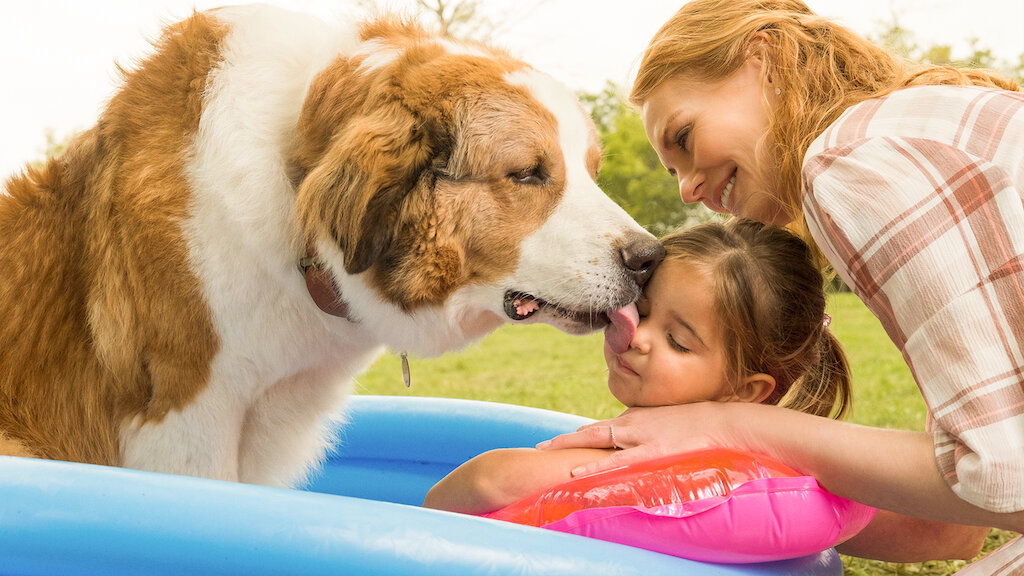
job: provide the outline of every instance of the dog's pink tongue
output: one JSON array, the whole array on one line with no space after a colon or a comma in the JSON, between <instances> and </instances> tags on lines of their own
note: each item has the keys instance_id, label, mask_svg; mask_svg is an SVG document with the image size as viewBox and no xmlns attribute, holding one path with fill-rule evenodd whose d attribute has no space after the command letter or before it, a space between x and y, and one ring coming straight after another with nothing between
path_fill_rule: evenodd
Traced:
<instances>
[{"instance_id":1,"label":"dog's pink tongue","mask_svg":"<svg viewBox=\"0 0 1024 576\"><path fill-rule=\"evenodd\" d=\"M611 322L606 328L605 333L606 341L613 352L620 354L626 351L636 331L639 321L639 316L635 304L630 304L618 310L607 312Z\"/></svg>"}]
</instances>

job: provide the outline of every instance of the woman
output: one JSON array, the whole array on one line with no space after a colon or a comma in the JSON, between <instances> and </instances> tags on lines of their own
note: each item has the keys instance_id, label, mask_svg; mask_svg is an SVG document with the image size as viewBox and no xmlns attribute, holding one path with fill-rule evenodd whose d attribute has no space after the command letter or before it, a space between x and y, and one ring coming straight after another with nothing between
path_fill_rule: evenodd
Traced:
<instances>
[{"instance_id":1,"label":"woman","mask_svg":"<svg viewBox=\"0 0 1024 576\"><path fill-rule=\"evenodd\" d=\"M877 316L906 359L929 407L928 433L868 428L757 404L707 403L633 410L545 443L544 448L611 447L610 426L622 451L573 471L579 475L685 450L718 445L766 453L816 477L832 492L888 511L840 551L855 555L901 562L930 559L947 550L933 545L938 529L973 548L985 530L956 525L1024 530L1024 236L1024 97L1013 82L983 72L911 65L812 12L800 0L697 0L687 4L657 33L645 53L630 99L641 108L647 135L668 171L678 177L683 202L702 202L713 210L791 227L809 241ZM1024 541L1018 538L965 570L977 574L1024 572Z\"/></svg>"}]
</instances>

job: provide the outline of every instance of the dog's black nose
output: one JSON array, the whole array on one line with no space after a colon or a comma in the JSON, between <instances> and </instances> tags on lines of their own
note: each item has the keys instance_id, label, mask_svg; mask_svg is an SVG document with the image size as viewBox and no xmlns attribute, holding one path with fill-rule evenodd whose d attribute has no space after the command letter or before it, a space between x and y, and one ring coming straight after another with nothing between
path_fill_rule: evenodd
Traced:
<instances>
[{"instance_id":1,"label":"dog's black nose","mask_svg":"<svg viewBox=\"0 0 1024 576\"><path fill-rule=\"evenodd\" d=\"M639 286L643 286L648 281L654 270L665 256L665 250L659 241L647 235L633 232L626 240L623 246L618 249L624 266L629 274L633 276Z\"/></svg>"}]
</instances>

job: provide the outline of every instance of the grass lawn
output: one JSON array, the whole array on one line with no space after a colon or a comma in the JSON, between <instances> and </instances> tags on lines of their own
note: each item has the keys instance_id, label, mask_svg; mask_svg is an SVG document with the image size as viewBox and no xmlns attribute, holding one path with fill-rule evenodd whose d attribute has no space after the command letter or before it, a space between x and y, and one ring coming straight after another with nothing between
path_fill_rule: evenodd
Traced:
<instances>
[{"instance_id":1,"label":"grass lawn","mask_svg":"<svg viewBox=\"0 0 1024 576\"><path fill-rule=\"evenodd\" d=\"M598 334L582 337L567 336L548 326L532 325L503 328L464 350L434 359L411 359L412 387L408 390L404 387L400 362L396 354L381 357L368 372L359 378L358 392L368 394L454 397L516 404L560 411L600 419L618 414L623 408L608 392L605 385L606 375L601 349L602 336ZM829 312L833 319L831 327L845 348L852 366L854 386L854 405L851 420L860 424L901 429L922 430L925 422L925 406L905 364L877 321L851 293L839 293L831 298ZM916 564L894 564L843 557L845 572L848 576L913 575L937 576L951 574L963 566L964 562L931 562ZM1012 537L1012 533L993 530L985 549L990 550Z\"/></svg>"}]
</instances>

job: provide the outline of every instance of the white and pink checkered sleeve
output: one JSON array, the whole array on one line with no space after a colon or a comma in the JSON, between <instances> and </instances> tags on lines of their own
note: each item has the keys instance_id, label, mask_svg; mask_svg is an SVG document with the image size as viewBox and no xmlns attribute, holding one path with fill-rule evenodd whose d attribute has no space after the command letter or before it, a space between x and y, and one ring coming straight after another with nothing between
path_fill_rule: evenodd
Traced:
<instances>
[{"instance_id":1,"label":"white and pink checkered sleeve","mask_svg":"<svg viewBox=\"0 0 1024 576\"><path fill-rule=\"evenodd\" d=\"M804 210L811 233L838 273L876 315L905 358L927 404L939 468L954 491L965 500L985 509L1001 512L1024 510L1024 161L1024 95L979 89L931 87L907 90L851 108L815 142L804 161Z\"/></svg>"}]
</instances>

